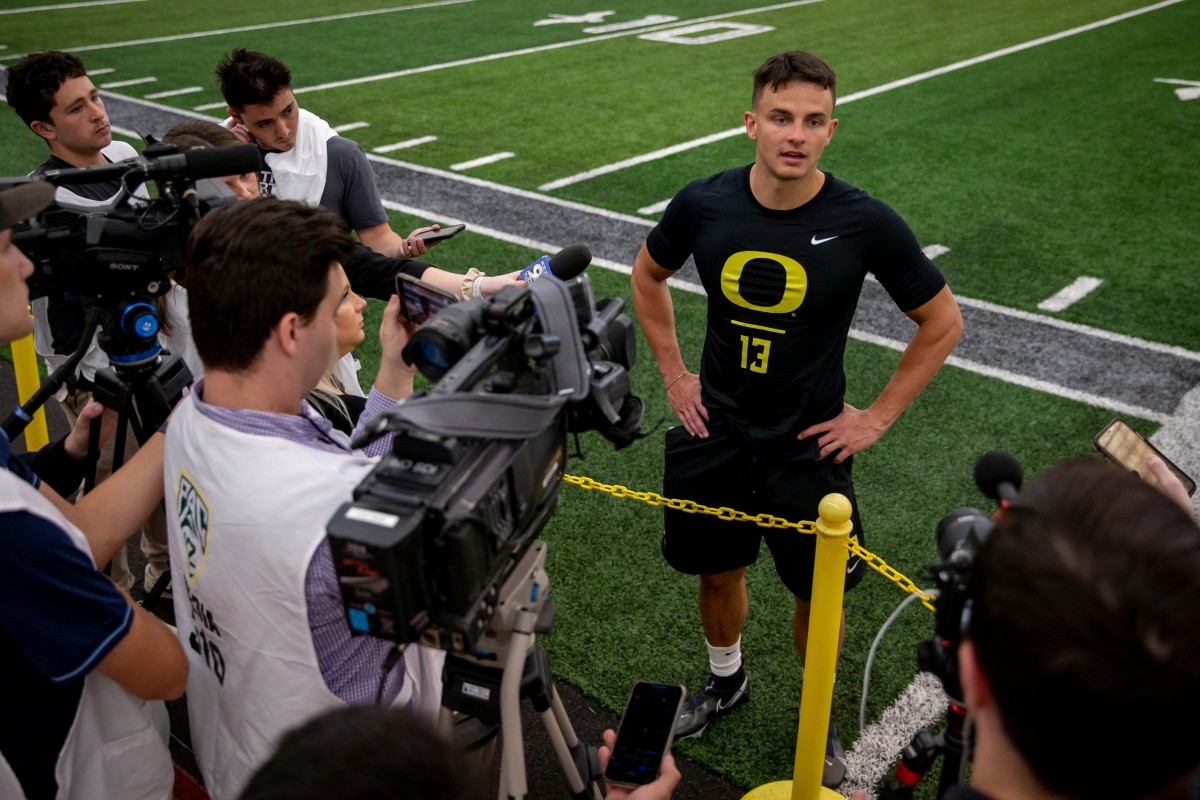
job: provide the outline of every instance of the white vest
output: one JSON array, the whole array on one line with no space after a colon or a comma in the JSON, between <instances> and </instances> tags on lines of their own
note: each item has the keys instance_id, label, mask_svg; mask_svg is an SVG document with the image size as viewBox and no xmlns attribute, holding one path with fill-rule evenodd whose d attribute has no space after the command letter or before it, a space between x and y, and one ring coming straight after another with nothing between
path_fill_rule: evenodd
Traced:
<instances>
[{"instance_id":1,"label":"white vest","mask_svg":"<svg viewBox=\"0 0 1200 800\"><path fill-rule=\"evenodd\" d=\"M304 582L313 553L325 537L326 522L377 462L363 454L328 452L278 438L241 433L202 416L189 395L175 410L168 429L165 457L165 491L176 622L190 665L187 693L193 749L212 800L235 798L255 771L273 753L281 734L342 702L328 690L321 675L308 622ZM414 646L406 654L406 687L396 704L421 702L422 711L433 714L440 705L440 653L419 654Z\"/></svg>"},{"instance_id":2,"label":"white vest","mask_svg":"<svg viewBox=\"0 0 1200 800\"><path fill-rule=\"evenodd\" d=\"M60 752L56 768L59 800L169 800L172 794L174 771L168 747L169 721L165 706L161 701L142 701L99 672L93 671L86 678L73 725ZM64 531L79 550L92 559L91 550L83 534L60 514L57 509L36 490L6 471L0 473L0 511L23 510L42 518ZM15 778L3 763L0 768L0 795L7 799ZM20 799L19 790L12 795Z\"/></svg>"}]
</instances>

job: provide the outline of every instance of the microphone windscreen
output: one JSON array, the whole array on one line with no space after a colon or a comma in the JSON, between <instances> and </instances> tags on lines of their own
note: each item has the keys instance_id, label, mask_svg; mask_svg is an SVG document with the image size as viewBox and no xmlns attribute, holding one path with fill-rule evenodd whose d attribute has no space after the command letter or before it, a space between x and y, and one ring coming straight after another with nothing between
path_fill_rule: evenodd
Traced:
<instances>
[{"instance_id":1,"label":"microphone windscreen","mask_svg":"<svg viewBox=\"0 0 1200 800\"><path fill-rule=\"evenodd\" d=\"M584 271L591 261L591 251L584 245L576 244L567 246L553 255L550 260L550 269L553 275L559 279L565 281L573 279Z\"/></svg>"},{"instance_id":2,"label":"microphone windscreen","mask_svg":"<svg viewBox=\"0 0 1200 800\"><path fill-rule=\"evenodd\" d=\"M978 459L974 466L974 479L977 486L987 497L997 500L1008 499L1000 497L1000 488L1002 484L1009 484L1014 491L1019 490L1022 484L1022 476L1020 464L1012 454L1000 451L990 451Z\"/></svg>"},{"instance_id":3,"label":"microphone windscreen","mask_svg":"<svg viewBox=\"0 0 1200 800\"><path fill-rule=\"evenodd\" d=\"M183 153L187 167L187 176L193 180L243 174L250 172L257 172L261 170L261 158L258 146L251 144L244 144L210 148L206 147L189 149Z\"/></svg>"}]
</instances>

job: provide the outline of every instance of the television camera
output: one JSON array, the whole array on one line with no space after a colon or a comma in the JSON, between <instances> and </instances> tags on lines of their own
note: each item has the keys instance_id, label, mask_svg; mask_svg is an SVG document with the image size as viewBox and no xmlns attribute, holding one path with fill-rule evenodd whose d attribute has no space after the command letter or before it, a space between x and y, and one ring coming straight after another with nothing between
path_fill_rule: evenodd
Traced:
<instances>
[{"instance_id":1,"label":"television camera","mask_svg":"<svg viewBox=\"0 0 1200 800\"><path fill-rule=\"evenodd\" d=\"M137 404L146 417L136 431L142 440L159 425L192 377L179 358L161 359L158 337L161 321L156 300L170 289L172 275L180 279L188 235L198 220L211 209L235 200L232 194L216 177L258 170L262 161L253 145L180 151L174 146L158 143L148 146L140 157L101 166L52 170L31 178L0 178L0 189L42 179L58 187L109 182L120 183L117 192L104 202L92 202L65 191L56 191L55 203L32 220L14 229L14 241L35 265L28 283L32 300L46 297L58 319L66 319L73 334L68 342L55 341L56 348L75 347L71 356L56 370L33 397L4 423L5 430L15 437L40 405L73 375L95 336L116 374L104 369L97 373L96 398L118 411L135 383L146 400ZM149 182L156 188L153 198L140 188Z\"/></svg>"},{"instance_id":2,"label":"television camera","mask_svg":"<svg viewBox=\"0 0 1200 800\"><path fill-rule=\"evenodd\" d=\"M560 480L567 466L567 433L597 430L620 449L638 438L644 409L642 401L631 393L628 374L635 357L633 329L619 298L595 303L586 274L570 285L545 274L528 288L507 287L491 298L448 305L414 333L404 354L434 385L380 417L366 438L393 432L393 447L328 523L327 532L349 625L354 634L369 634L398 643L384 666L384 678L402 648L413 642L446 650L441 719L444 733L452 730L456 713L499 728L503 739L500 796L526 797L523 739L519 705L528 696L546 728L573 797L599 798L601 776L597 752L578 740L555 688L546 654L533 637L550 629L554 615L544 563L546 546L537 537L557 507Z\"/></svg>"},{"instance_id":3,"label":"television camera","mask_svg":"<svg viewBox=\"0 0 1200 800\"><path fill-rule=\"evenodd\" d=\"M944 516L936 526L937 551L942 561L929 569L937 594L934 635L918 643L918 665L939 679L949 699L944 729L935 734L926 729L919 730L901 752L895 773L880 795L882 800L906 800L940 754L943 758L936 797L941 797L959 781L965 747L964 734L967 710L961 699L963 695L958 667L958 649L970 618L972 571L980 548L992 531L993 521L981 509L959 508ZM1021 468L1014 456L995 450L982 456L973 467L976 486L987 496L999 501L1002 510L1014 498L1022 483Z\"/></svg>"},{"instance_id":4,"label":"television camera","mask_svg":"<svg viewBox=\"0 0 1200 800\"><path fill-rule=\"evenodd\" d=\"M443 309L413 334L404 354L434 385L379 417L367 438L394 432L393 449L355 490L353 501L342 506L330 522L327 530L351 631L473 655L491 622L506 582L556 508L560 479L567 466L567 433L597 430L620 449L637 438L643 414L643 402L631 393L628 374L636 356L632 325L618 297L595 303L588 278L584 275L571 285L546 276L528 288L507 287L491 298L453 304Z\"/></svg>"}]
</instances>

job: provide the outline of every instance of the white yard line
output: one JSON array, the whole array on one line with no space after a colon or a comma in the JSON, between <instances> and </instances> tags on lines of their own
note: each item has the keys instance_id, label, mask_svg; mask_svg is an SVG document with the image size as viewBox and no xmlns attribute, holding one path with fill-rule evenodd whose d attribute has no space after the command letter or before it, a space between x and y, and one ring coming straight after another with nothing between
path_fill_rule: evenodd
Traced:
<instances>
[{"instance_id":1,"label":"white yard line","mask_svg":"<svg viewBox=\"0 0 1200 800\"><path fill-rule=\"evenodd\" d=\"M1102 279L1086 276L1081 276L1069 285L1037 305L1040 310L1054 312L1062 311L1079 301L1103 284Z\"/></svg>"},{"instance_id":2,"label":"white yard line","mask_svg":"<svg viewBox=\"0 0 1200 800\"><path fill-rule=\"evenodd\" d=\"M377 9L301 19L251 25L140 39L63 48L66 52L82 52L161 43L252 31L256 31L318 23L361 17L410 11L420 9L472 2L475 0L440 0L433 2L406 6ZM133 2L139 0L112 0L116 2ZM21 57L7 55L2 58L16 58ZM53 6L57 8L66 6Z\"/></svg>"},{"instance_id":3,"label":"white yard line","mask_svg":"<svg viewBox=\"0 0 1200 800\"><path fill-rule=\"evenodd\" d=\"M102 89L111 89L120 88L148 83L156 82L158 78L151 76L103 83L98 86Z\"/></svg>"},{"instance_id":4,"label":"white yard line","mask_svg":"<svg viewBox=\"0 0 1200 800\"><path fill-rule=\"evenodd\" d=\"M334 132L342 133L353 130L369 127L370 123L363 121L357 121L335 126L333 128Z\"/></svg>"},{"instance_id":5,"label":"white yard line","mask_svg":"<svg viewBox=\"0 0 1200 800\"><path fill-rule=\"evenodd\" d=\"M427 135L408 140L373 148L373 152L382 154L402 149L406 149L435 141L439 138L435 135Z\"/></svg>"},{"instance_id":6,"label":"white yard line","mask_svg":"<svg viewBox=\"0 0 1200 800\"><path fill-rule=\"evenodd\" d=\"M670 23L627 31L525 48L504 52L411 68L373 75L292 89L297 94L362 84L504 59L593 43L623 37L640 35L647 32L699 22L716 20L813 4L824 0L795 0L789 2ZM206 106L197 106L196 111L208 110Z\"/></svg>"},{"instance_id":7,"label":"white yard line","mask_svg":"<svg viewBox=\"0 0 1200 800\"><path fill-rule=\"evenodd\" d=\"M1102 27L1179 3L1184 0L1166 0L1158 3L1008 47L890 82L839 98L837 102L839 106L959 70ZM744 133L744 125L726 130L605 165L549 182L538 187L541 191L549 191L641 164L660 159Z\"/></svg>"},{"instance_id":8,"label":"white yard line","mask_svg":"<svg viewBox=\"0 0 1200 800\"><path fill-rule=\"evenodd\" d=\"M197 86L168 90L145 95L145 99L158 99L168 97L194 93L203 91L203 87Z\"/></svg>"},{"instance_id":9,"label":"white yard line","mask_svg":"<svg viewBox=\"0 0 1200 800\"><path fill-rule=\"evenodd\" d=\"M4 15L48 11L52 11L118 4L137 2L142 2L146 0L90 0L86 2L78 2L25 7L10 9L0 10L0 15Z\"/></svg>"},{"instance_id":10,"label":"white yard line","mask_svg":"<svg viewBox=\"0 0 1200 800\"><path fill-rule=\"evenodd\" d=\"M460 171L472 169L476 167L487 165L511 158L515 156L515 152L503 151L476 158L450 165L450 169L456 171Z\"/></svg>"}]
</instances>

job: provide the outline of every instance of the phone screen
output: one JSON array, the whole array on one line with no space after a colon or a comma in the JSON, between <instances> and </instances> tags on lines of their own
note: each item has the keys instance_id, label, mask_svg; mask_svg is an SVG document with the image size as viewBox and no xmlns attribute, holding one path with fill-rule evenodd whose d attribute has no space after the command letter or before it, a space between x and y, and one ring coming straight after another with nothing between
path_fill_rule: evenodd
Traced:
<instances>
[{"instance_id":1,"label":"phone screen","mask_svg":"<svg viewBox=\"0 0 1200 800\"><path fill-rule=\"evenodd\" d=\"M408 275L401 274L396 277L397 291L401 299L401 312L406 319L419 325L425 322L441 309L458 301L458 298Z\"/></svg>"},{"instance_id":2,"label":"phone screen","mask_svg":"<svg viewBox=\"0 0 1200 800\"><path fill-rule=\"evenodd\" d=\"M684 686L643 682L639 681L633 688L618 730L616 741L605 772L606 779L614 782L635 785L650 783L657 778L662 758L669 748L680 712L685 692Z\"/></svg>"},{"instance_id":3,"label":"phone screen","mask_svg":"<svg viewBox=\"0 0 1200 800\"><path fill-rule=\"evenodd\" d=\"M1095 437L1094 445L1102 454L1119 465L1133 472L1152 485L1158 484L1156 478L1146 468L1146 457L1152 454L1158 455L1184 484L1189 496L1196 491L1196 482L1183 472L1152 445L1140 434L1122 420L1114 420Z\"/></svg>"}]
</instances>

